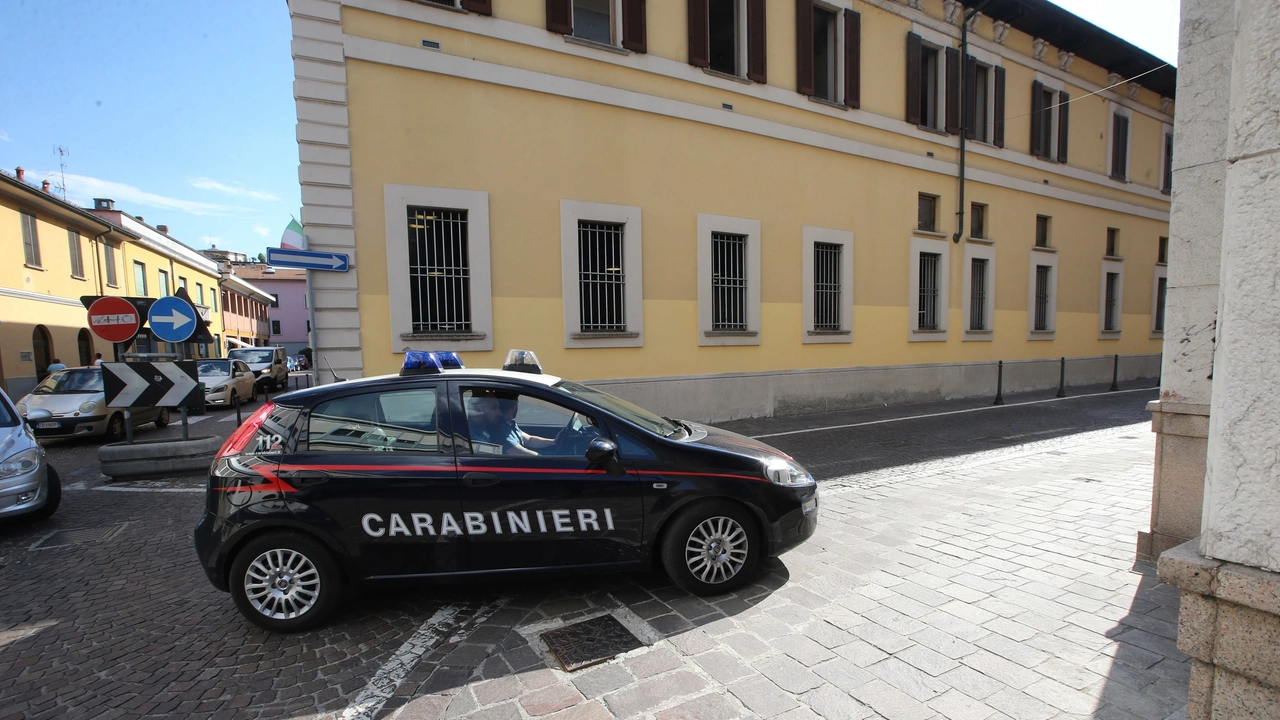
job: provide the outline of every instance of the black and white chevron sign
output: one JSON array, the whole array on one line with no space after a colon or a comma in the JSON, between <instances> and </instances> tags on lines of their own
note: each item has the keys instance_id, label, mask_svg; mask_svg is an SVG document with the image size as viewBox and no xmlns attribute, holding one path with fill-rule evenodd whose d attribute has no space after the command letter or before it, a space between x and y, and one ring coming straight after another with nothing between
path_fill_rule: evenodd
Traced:
<instances>
[{"instance_id":1,"label":"black and white chevron sign","mask_svg":"<svg viewBox=\"0 0 1280 720\"><path fill-rule=\"evenodd\" d=\"M102 363L106 406L114 408L170 407L190 406L198 402L199 389L196 361L187 360L174 362L148 362Z\"/></svg>"}]
</instances>

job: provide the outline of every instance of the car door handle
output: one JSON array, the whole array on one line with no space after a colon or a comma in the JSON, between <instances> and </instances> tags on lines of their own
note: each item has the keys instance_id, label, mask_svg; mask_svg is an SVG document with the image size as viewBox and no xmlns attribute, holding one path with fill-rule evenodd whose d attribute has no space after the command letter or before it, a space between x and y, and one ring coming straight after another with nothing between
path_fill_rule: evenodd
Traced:
<instances>
[{"instance_id":1,"label":"car door handle","mask_svg":"<svg viewBox=\"0 0 1280 720\"><path fill-rule=\"evenodd\" d=\"M327 472L317 471L295 471L286 473L280 473L281 478L287 480L296 485L312 485L328 481L330 477Z\"/></svg>"},{"instance_id":2,"label":"car door handle","mask_svg":"<svg viewBox=\"0 0 1280 720\"><path fill-rule=\"evenodd\" d=\"M502 479L498 476L490 473L478 472L468 472L463 477L463 485L470 487L481 487L490 486L499 483Z\"/></svg>"}]
</instances>

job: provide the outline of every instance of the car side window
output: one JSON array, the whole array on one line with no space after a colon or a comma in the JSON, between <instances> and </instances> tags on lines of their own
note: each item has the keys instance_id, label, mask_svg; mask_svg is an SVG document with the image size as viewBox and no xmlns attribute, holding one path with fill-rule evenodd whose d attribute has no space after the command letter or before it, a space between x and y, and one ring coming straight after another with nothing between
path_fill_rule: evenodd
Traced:
<instances>
[{"instance_id":1,"label":"car side window","mask_svg":"<svg viewBox=\"0 0 1280 720\"><path fill-rule=\"evenodd\" d=\"M431 387L404 390L372 392L336 398L319 404L311 411L308 423L308 448L313 451L328 452L399 452L439 454L443 452L436 415L437 388Z\"/></svg>"},{"instance_id":2,"label":"car side window","mask_svg":"<svg viewBox=\"0 0 1280 720\"><path fill-rule=\"evenodd\" d=\"M614 427L613 434L619 450L619 455L623 461L649 461L658 459L650 442L636 438L629 434Z\"/></svg>"},{"instance_id":3,"label":"car side window","mask_svg":"<svg viewBox=\"0 0 1280 720\"><path fill-rule=\"evenodd\" d=\"M462 397L470 440L470 453L474 455L536 456L570 458L583 458L588 442L601 434L598 422L589 416L562 405L525 393L487 388L462 388Z\"/></svg>"}]
</instances>

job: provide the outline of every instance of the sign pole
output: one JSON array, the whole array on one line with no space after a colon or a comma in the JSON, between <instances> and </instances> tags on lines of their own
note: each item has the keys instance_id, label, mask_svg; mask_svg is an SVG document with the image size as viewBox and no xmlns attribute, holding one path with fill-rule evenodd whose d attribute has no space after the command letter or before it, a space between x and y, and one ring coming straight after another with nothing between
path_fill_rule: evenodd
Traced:
<instances>
[{"instance_id":1,"label":"sign pole","mask_svg":"<svg viewBox=\"0 0 1280 720\"><path fill-rule=\"evenodd\" d=\"M124 416L125 429L126 433L126 443L131 445L133 442L133 435L130 410L126 408L123 412Z\"/></svg>"},{"instance_id":2,"label":"sign pole","mask_svg":"<svg viewBox=\"0 0 1280 720\"><path fill-rule=\"evenodd\" d=\"M188 408L185 406L181 406L181 413L182 439L185 441L189 440L188 419Z\"/></svg>"}]
</instances>

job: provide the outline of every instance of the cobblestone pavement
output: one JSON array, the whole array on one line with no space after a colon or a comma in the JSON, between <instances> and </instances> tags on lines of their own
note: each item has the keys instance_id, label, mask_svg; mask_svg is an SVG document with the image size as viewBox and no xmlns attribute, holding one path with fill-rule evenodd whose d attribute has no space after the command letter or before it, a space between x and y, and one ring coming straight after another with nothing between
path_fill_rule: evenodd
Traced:
<instances>
[{"instance_id":1,"label":"cobblestone pavement","mask_svg":"<svg viewBox=\"0 0 1280 720\"><path fill-rule=\"evenodd\" d=\"M53 521L0 527L0 718L127 717L663 718L806 717L849 718L1097 718L1164 720L1185 704L1189 661L1174 646L1178 594L1133 560L1135 532L1148 522L1153 439L1141 407L1154 393L1135 392L995 411L879 424L770 439L808 463L826 457L856 470L823 477L820 530L811 541L767 565L755 584L728 596L698 600L654 574L459 585L367 593L352 601L327 628L296 635L271 635L242 621L227 596L209 587L193 558L190 536L201 498L198 480L118 484L123 491L72 490ZM611 613L646 645L589 669L563 673L539 638L540 632ZM858 460L858 451L895 437L924 444L905 465ZM887 409L842 417L857 423L919 413L911 409ZM752 434L789 431L801 420L753 422ZM962 403L926 408L936 413L977 406ZM849 424L814 415L807 425ZM975 443L973 435L1008 440Z\"/></svg>"}]
</instances>

